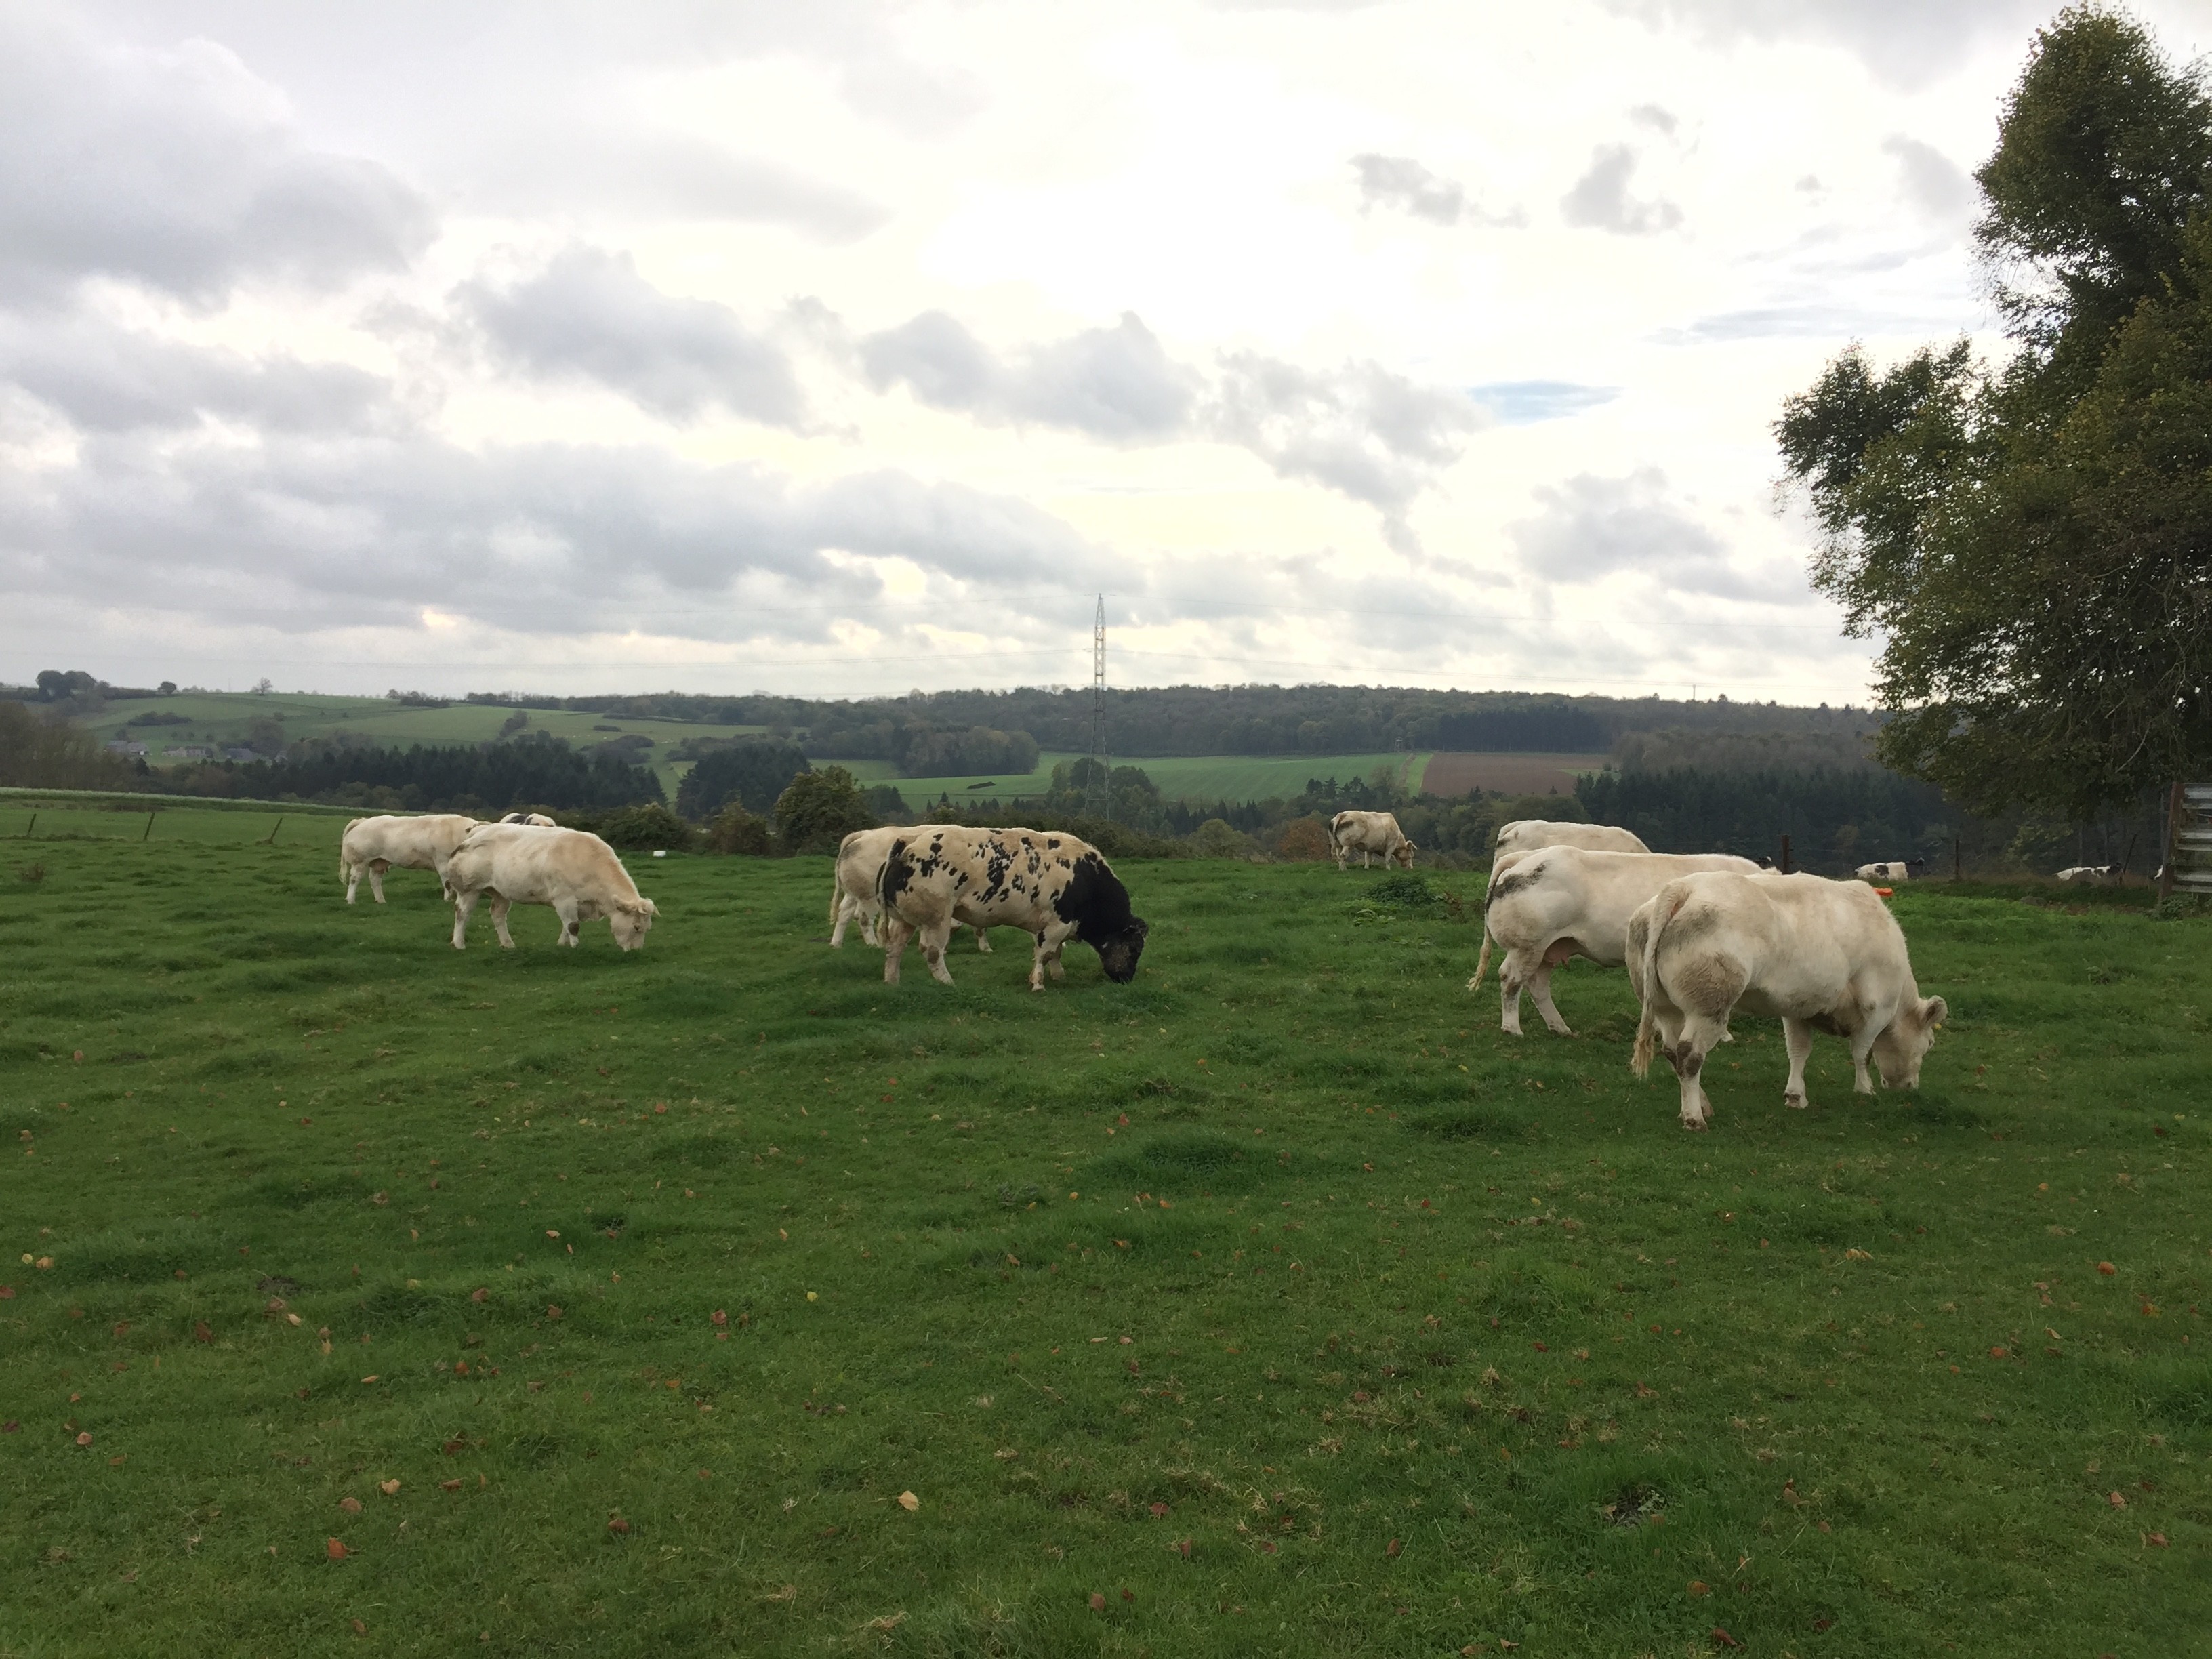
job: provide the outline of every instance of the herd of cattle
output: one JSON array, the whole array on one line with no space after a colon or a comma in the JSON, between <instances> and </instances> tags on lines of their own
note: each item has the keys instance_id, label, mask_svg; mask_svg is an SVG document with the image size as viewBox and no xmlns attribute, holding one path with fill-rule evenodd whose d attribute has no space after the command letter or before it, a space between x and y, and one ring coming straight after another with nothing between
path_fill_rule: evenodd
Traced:
<instances>
[{"instance_id":1,"label":"herd of cattle","mask_svg":"<svg viewBox=\"0 0 2212 1659\"><path fill-rule=\"evenodd\" d=\"M1888 1086L1911 1087L1946 1010L1942 998L1919 995L1902 933L1872 882L1909 879L1922 861L1864 865L1853 882L1779 871L1732 854L1656 854L1626 829L1526 819L1498 832L1473 993L1498 953L1502 1030L1517 1037L1524 990L1553 1033L1571 1034L1550 995L1552 970L1576 956L1626 970L1642 1008L1631 1062L1639 1076L1661 1055L1679 1078L1682 1126L1707 1128L1713 1109L1699 1083L1705 1059L1737 1012L1781 1020L1790 1063L1784 1104L1805 1107L1804 1067L1816 1030L1846 1040L1859 1092L1873 1092L1869 1060ZM896 984L907 945L917 942L933 977L951 984L945 955L956 929L971 929L982 952L991 927L1018 927L1034 940L1030 988L1062 977L1061 951L1072 940L1094 949L1109 981L1133 979L1149 931L1101 852L1073 835L1024 830L921 825L871 830L846 836L835 863L829 944L840 947L851 924L885 954L884 981ZM394 866L434 870L454 912L452 945L461 950L476 904L488 897L501 945L513 948L506 915L514 903L547 905L561 918L561 943L576 946L582 921L606 918L622 950L637 949L657 915L606 842L535 815L512 814L495 823L451 814L354 819L343 833L340 872L350 904L364 873L380 904L383 872ZM1328 828L1340 872L1352 853L1411 868L1414 847L1389 812L1341 811Z\"/></svg>"}]
</instances>

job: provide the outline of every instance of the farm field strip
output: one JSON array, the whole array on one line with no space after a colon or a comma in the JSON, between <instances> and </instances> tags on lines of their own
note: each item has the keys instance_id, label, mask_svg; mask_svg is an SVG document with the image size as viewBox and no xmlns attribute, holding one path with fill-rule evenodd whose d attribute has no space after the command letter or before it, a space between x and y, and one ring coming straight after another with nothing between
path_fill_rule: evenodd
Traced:
<instances>
[{"instance_id":1,"label":"farm field strip","mask_svg":"<svg viewBox=\"0 0 2212 1659\"><path fill-rule=\"evenodd\" d=\"M1238 802L1297 796L1310 779L1336 777L1341 783L1368 777L1378 766L1389 766L1403 778L1419 779L1428 760L1426 754L1376 753L1323 756L1113 757L1113 764L1141 768L1167 799ZM1027 775L975 775L930 779L901 779L892 762L843 760L817 763L845 766L865 783L896 783L911 808L919 812L943 794L953 799L1011 800L1018 795L1041 795L1049 787L1053 766L1084 758L1074 752L1052 751L1041 754L1037 768Z\"/></svg>"},{"instance_id":2,"label":"farm field strip","mask_svg":"<svg viewBox=\"0 0 2212 1659\"><path fill-rule=\"evenodd\" d=\"M662 915L641 952L556 949L550 913L517 911L518 951L451 951L432 876L393 872L389 905L343 906L326 842L292 843L33 842L44 879L0 878L0 1641L49 1653L415 1651L1378 1654L1712 1652L1717 1628L1755 1654L2185 1653L2212 1613L2212 1403L2204 1363L2207 925L1907 888L1897 896L1922 983L1954 1009L1917 1096L1852 1097L1842 1046L1818 1041L1809 1113L1782 1109L1779 1032L1747 1018L1708 1072L1718 1127L1684 1136L1670 1079L1632 1079L1626 981L1576 964L1554 982L1576 1038L1502 1036L1493 994L1468 998L1474 884L1190 860L1121 868L1153 933L1136 981L1114 988L1074 949L1066 981L1032 996L1018 936L951 953L956 986L882 984L879 953L822 947L827 860L634 860Z\"/></svg>"}]
</instances>

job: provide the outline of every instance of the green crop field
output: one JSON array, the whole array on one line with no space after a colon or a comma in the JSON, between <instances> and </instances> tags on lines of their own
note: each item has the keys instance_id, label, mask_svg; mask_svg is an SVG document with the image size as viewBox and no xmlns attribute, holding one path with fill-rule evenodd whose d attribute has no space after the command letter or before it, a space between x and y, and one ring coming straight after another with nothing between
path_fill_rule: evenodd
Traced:
<instances>
[{"instance_id":1,"label":"green crop field","mask_svg":"<svg viewBox=\"0 0 2212 1659\"><path fill-rule=\"evenodd\" d=\"M1141 768L1166 798L1204 802L1262 800L1297 796L1310 779L1335 777L1341 782L1370 776L1377 767L1387 767L1417 787L1428 760L1427 754L1377 753L1352 755L1271 757L1218 756L1119 758L1113 763ZM1073 753L1047 752L1031 774L902 779L890 762L837 761L866 783L895 782L911 807L919 812L945 794L955 800L1012 799L1019 795L1041 795L1049 787L1053 766L1081 758Z\"/></svg>"},{"instance_id":2,"label":"green crop field","mask_svg":"<svg viewBox=\"0 0 2212 1659\"><path fill-rule=\"evenodd\" d=\"M264 716L282 720L288 741L351 734L386 747L474 744L494 739L513 710L499 705L458 703L441 708L404 705L385 699L296 693L180 693L166 698L117 700L80 723L104 741L125 735L148 744L151 762L160 764L170 746L244 744L253 720ZM661 751L691 737L724 737L763 730L755 726L725 726L585 712L528 709L529 730L544 732L582 748L629 733L653 738L657 750L640 751L639 760L653 767L670 798L690 763L668 761ZM182 725L124 726L149 713L183 716Z\"/></svg>"},{"instance_id":3,"label":"green crop field","mask_svg":"<svg viewBox=\"0 0 2212 1659\"><path fill-rule=\"evenodd\" d=\"M1809 1113L1784 1111L1778 1031L1747 1018L1708 1072L1717 1127L1685 1135L1671 1079L1632 1079L1626 981L1577 964L1556 986L1576 1038L1502 1036L1493 994L1470 998L1472 888L1307 866L1178 861L1121 869L1153 931L1136 981L1112 987L1079 946L1064 983L1030 994L1020 935L886 988L876 952L824 948L827 860L630 860L661 918L641 952L620 955L600 923L565 951L550 913L517 911L518 951L451 951L432 875L394 871L386 907L340 902L334 816L234 814L166 812L143 842L52 811L0 854L0 1651L9 1655L331 1654L1455 1655L2153 1656L2203 1652L2212 1604L2212 1375L2204 1360L2211 922L2154 921L2110 896L2077 914L1995 890L1898 892L1921 982L1953 1009L1917 1094L1854 1097L1841 1045L1819 1040Z\"/></svg>"}]
</instances>

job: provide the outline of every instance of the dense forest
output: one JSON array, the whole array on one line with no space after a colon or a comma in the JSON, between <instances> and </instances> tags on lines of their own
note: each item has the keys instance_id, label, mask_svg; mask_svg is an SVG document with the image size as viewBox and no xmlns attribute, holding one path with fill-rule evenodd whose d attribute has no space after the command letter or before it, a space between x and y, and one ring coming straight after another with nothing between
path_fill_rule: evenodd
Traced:
<instances>
[{"instance_id":1,"label":"dense forest","mask_svg":"<svg viewBox=\"0 0 2212 1659\"><path fill-rule=\"evenodd\" d=\"M665 792L652 769L632 764L610 747L582 751L543 734L526 733L510 740L471 747L380 748L341 744L301 745L283 759L179 768L164 781L177 793L212 796L313 800L388 810L446 810L495 814L523 808L598 808L665 802Z\"/></svg>"},{"instance_id":2,"label":"dense forest","mask_svg":"<svg viewBox=\"0 0 2212 1659\"><path fill-rule=\"evenodd\" d=\"M1447 750L1602 754L1626 733L1670 728L1693 734L1771 735L1826 746L1838 759L1861 754L1860 738L1880 724L1866 709L1733 702L1723 697L1701 702L1378 687L1250 685L1109 690L1105 738L1109 755L1133 758L1226 754L1280 755ZM978 732L1051 750L1086 751L1091 744L1091 695L1087 688L1024 688L1006 691L957 690L852 702L769 696L715 697L671 692L627 696L543 698L515 694L471 694L470 702L756 726L798 739L811 756L899 759L909 775L943 775L906 762L899 732L926 732L934 739L973 743ZM1015 770L1012 757L945 770Z\"/></svg>"}]
</instances>

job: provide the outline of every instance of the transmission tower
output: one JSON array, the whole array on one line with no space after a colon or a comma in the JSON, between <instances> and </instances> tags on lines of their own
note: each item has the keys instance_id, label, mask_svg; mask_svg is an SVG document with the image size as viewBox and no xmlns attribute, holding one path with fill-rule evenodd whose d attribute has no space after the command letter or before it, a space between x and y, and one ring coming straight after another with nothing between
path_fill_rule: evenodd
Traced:
<instances>
[{"instance_id":1,"label":"transmission tower","mask_svg":"<svg viewBox=\"0 0 2212 1659\"><path fill-rule=\"evenodd\" d=\"M1097 599L1094 624L1092 704L1089 775L1086 783L1084 810L1087 815L1111 817L1110 770L1105 740L1106 684L1106 624L1103 593Z\"/></svg>"}]
</instances>

